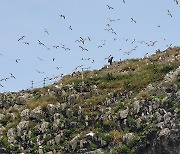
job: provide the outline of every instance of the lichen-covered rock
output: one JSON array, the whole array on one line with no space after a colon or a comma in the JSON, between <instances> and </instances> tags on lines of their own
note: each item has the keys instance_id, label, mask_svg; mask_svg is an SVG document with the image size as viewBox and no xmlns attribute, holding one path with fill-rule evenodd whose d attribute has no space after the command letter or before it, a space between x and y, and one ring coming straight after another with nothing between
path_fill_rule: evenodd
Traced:
<instances>
[{"instance_id":1,"label":"lichen-covered rock","mask_svg":"<svg viewBox=\"0 0 180 154\"><path fill-rule=\"evenodd\" d=\"M16 136L16 129L14 128L10 128L7 133L7 137L8 141L9 144L13 144L17 142L15 138Z\"/></svg>"},{"instance_id":2,"label":"lichen-covered rock","mask_svg":"<svg viewBox=\"0 0 180 154\"><path fill-rule=\"evenodd\" d=\"M4 116L4 114L0 114L0 121Z\"/></svg>"},{"instance_id":3,"label":"lichen-covered rock","mask_svg":"<svg viewBox=\"0 0 180 154\"><path fill-rule=\"evenodd\" d=\"M66 116L69 118L73 116L73 112L72 109L68 108L67 110L66 108Z\"/></svg>"},{"instance_id":4,"label":"lichen-covered rock","mask_svg":"<svg viewBox=\"0 0 180 154\"><path fill-rule=\"evenodd\" d=\"M56 111L56 106L52 104L48 104L46 108L47 109L47 113L50 115L53 115Z\"/></svg>"},{"instance_id":5,"label":"lichen-covered rock","mask_svg":"<svg viewBox=\"0 0 180 154\"><path fill-rule=\"evenodd\" d=\"M127 118L129 111L129 109L128 106L126 110L119 111L120 118L123 119Z\"/></svg>"},{"instance_id":6,"label":"lichen-covered rock","mask_svg":"<svg viewBox=\"0 0 180 154\"><path fill-rule=\"evenodd\" d=\"M29 118L30 110L28 109L23 110L20 114L20 117L23 119L28 119Z\"/></svg>"},{"instance_id":7,"label":"lichen-covered rock","mask_svg":"<svg viewBox=\"0 0 180 154\"><path fill-rule=\"evenodd\" d=\"M103 149L97 149L93 151L86 152L83 154L103 154L105 153L101 150Z\"/></svg>"},{"instance_id":8,"label":"lichen-covered rock","mask_svg":"<svg viewBox=\"0 0 180 154\"><path fill-rule=\"evenodd\" d=\"M139 113L140 109L140 106L139 101L135 101L134 103L133 101L133 106L135 111L137 112L135 113Z\"/></svg>"},{"instance_id":9,"label":"lichen-covered rock","mask_svg":"<svg viewBox=\"0 0 180 154\"><path fill-rule=\"evenodd\" d=\"M17 136L19 136L19 137L23 135L23 131L28 131L25 129L27 129L29 125L29 121L21 121L17 126Z\"/></svg>"},{"instance_id":10,"label":"lichen-covered rock","mask_svg":"<svg viewBox=\"0 0 180 154\"><path fill-rule=\"evenodd\" d=\"M43 121L39 126L38 128L41 133L44 133L48 130L49 122Z\"/></svg>"},{"instance_id":11,"label":"lichen-covered rock","mask_svg":"<svg viewBox=\"0 0 180 154\"><path fill-rule=\"evenodd\" d=\"M124 135L123 138L123 142L125 142L127 144L131 143L134 138L135 137L133 133L128 133Z\"/></svg>"},{"instance_id":12,"label":"lichen-covered rock","mask_svg":"<svg viewBox=\"0 0 180 154\"><path fill-rule=\"evenodd\" d=\"M17 105L24 105L26 102L26 98L25 100L26 96L21 96L19 97L18 98L16 102Z\"/></svg>"},{"instance_id":13,"label":"lichen-covered rock","mask_svg":"<svg viewBox=\"0 0 180 154\"><path fill-rule=\"evenodd\" d=\"M165 128L161 130L159 134L160 138L162 136L167 136L171 133L170 132L169 128Z\"/></svg>"},{"instance_id":14,"label":"lichen-covered rock","mask_svg":"<svg viewBox=\"0 0 180 154\"><path fill-rule=\"evenodd\" d=\"M30 112L30 118L37 119L37 120L41 120L42 116L43 116L43 112L40 106L37 107Z\"/></svg>"},{"instance_id":15,"label":"lichen-covered rock","mask_svg":"<svg viewBox=\"0 0 180 154\"><path fill-rule=\"evenodd\" d=\"M55 142L57 146L58 144L59 146L60 142L62 136L63 135L59 134L55 137Z\"/></svg>"},{"instance_id":16,"label":"lichen-covered rock","mask_svg":"<svg viewBox=\"0 0 180 154\"><path fill-rule=\"evenodd\" d=\"M180 66L174 71L172 71L167 74L164 78L165 83L166 82L170 82L174 80L179 76L180 72Z\"/></svg>"},{"instance_id":17,"label":"lichen-covered rock","mask_svg":"<svg viewBox=\"0 0 180 154\"><path fill-rule=\"evenodd\" d=\"M77 147L80 135L79 134L73 138L69 143L69 146L70 150L74 151Z\"/></svg>"}]
</instances>

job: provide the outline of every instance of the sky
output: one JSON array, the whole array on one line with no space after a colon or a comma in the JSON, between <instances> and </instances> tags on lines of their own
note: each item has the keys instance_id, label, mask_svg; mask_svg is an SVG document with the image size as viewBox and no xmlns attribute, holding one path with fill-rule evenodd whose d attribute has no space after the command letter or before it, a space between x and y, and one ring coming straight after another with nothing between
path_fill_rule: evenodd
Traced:
<instances>
[{"instance_id":1,"label":"sky","mask_svg":"<svg viewBox=\"0 0 180 154\"><path fill-rule=\"evenodd\" d=\"M180 5L173 0L125 0L125 4L122 0L33 0L2 0L0 7L0 92L4 92L25 90L31 88L33 80L33 88L42 87L44 78L46 78L45 83L47 85L59 80L63 75L70 74L74 71L81 71L82 68L92 70L99 69L108 64L106 58L111 55L114 57L113 61L116 61L134 58L141 58L145 56L154 54L157 49L164 50L170 46L180 46ZM76 66L83 66L76 69ZM83 40L85 40L83 45Z\"/></svg>"}]
</instances>

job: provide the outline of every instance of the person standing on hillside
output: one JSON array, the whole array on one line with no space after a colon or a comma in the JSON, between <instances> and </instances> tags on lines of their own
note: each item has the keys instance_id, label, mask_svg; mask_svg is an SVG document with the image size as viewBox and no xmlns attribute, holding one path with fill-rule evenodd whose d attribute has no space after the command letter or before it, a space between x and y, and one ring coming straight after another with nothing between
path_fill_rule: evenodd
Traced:
<instances>
[{"instance_id":1,"label":"person standing on hillside","mask_svg":"<svg viewBox=\"0 0 180 154\"><path fill-rule=\"evenodd\" d=\"M112 65L112 61L114 57L112 56L111 55L108 59L108 63L111 65Z\"/></svg>"}]
</instances>

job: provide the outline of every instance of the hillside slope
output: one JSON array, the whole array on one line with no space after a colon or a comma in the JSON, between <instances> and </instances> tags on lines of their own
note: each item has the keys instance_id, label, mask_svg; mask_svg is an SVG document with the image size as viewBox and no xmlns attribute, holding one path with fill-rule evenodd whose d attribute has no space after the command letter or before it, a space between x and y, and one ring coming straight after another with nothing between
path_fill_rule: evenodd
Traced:
<instances>
[{"instance_id":1,"label":"hillside slope","mask_svg":"<svg viewBox=\"0 0 180 154\"><path fill-rule=\"evenodd\" d=\"M0 153L37 153L41 154L45 153L52 154L82 153L89 154L130 154L134 153L141 154L166 154L164 153L177 154L180 152L180 47L173 47L162 52L158 50L154 55L140 59L133 59L119 62L115 62L110 66L97 70L83 72L83 81L82 78L82 72L75 72L71 75L67 75L61 80L53 85L37 89L22 91L15 93L4 93L0 94Z\"/></svg>"}]
</instances>

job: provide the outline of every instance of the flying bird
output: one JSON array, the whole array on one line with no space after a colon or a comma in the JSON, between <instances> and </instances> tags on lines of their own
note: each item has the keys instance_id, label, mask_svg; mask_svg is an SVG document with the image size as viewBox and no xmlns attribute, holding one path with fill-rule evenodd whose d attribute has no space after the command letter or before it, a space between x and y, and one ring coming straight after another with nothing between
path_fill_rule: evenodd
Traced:
<instances>
[{"instance_id":1,"label":"flying bird","mask_svg":"<svg viewBox=\"0 0 180 154\"><path fill-rule=\"evenodd\" d=\"M172 17L172 13L171 15L170 10L166 10L168 11L168 15L171 17Z\"/></svg>"},{"instance_id":2,"label":"flying bird","mask_svg":"<svg viewBox=\"0 0 180 154\"><path fill-rule=\"evenodd\" d=\"M131 43L132 45L135 41L135 40L134 38L133 41Z\"/></svg>"},{"instance_id":3,"label":"flying bird","mask_svg":"<svg viewBox=\"0 0 180 154\"><path fill-rule=\"evenodd\" d=\"M100 45L99 44L98 48L102 48L104 46Z\"/></svg>"},{"instance_id":4,"label":"flying bird","mask_svg":"<svg viewBox=\"0 0 180 154\"><path fill-rule=\"evenodd\" d=\"M80 47L82 51L88 51L88 49L82 47L82 46L78 46Z\"/></svg>"},{"instance_id":5,"label":"flying bird","mask_svg":"<svg viewBox=\"0 0 180 154\"><path fill-rule=\"evenodd\" d=\"M87 59L87 61L91 59L92 58L81 58L82 61L86 61Z\"/></svg>"},{"instance_id":6,"label":"flying bird","mask_svg":"<svg viewBox=\"0 0 180 154\"><path fill-rule=\"evenodd\" d=\"M85 39L81 37L80 38L80 43L81 41L83 45L84 44L86 39Z\"/></svg>"},{"instance_id":7,"label":"flying bird","mask_svg":"<svg viewBox=\"0 0 180 154\"><path fill-rule=\"evenodd\" d=\"M45 61L39 57L36 57L41 61Z\"/></svg>"},{"instance_id":8,"label":"flying bird","mask_svg":"<svg viewBox=\"0 0 180 154\"><path fill-rule=\"evenodd\" d=\"M108 27L112 26L110 24L106 24L107 28Z\"/></svg>"},{"instance_id":9,"label":"flying bird","mask_svg":"<svg viewBox=\"0 0 180 154\"><path fill-rule=\"evenodd\" d=\"M151 46L154 46L156 42L157 43L159 41L149 41L152 43Z\"/></svg>"},{"instance_id":10,"label":"flying bird","mask_svg":"<svg viewBox=\"0 0 180 154\"><path fill-rule=\"evenodd\" d=\"M64 19L67 18L65 16L61 14L60 17Z\"/></svg>"},{"instance_id":11,"label":"flying bird","mask_svg":"<svg viewBox=\"0 0 180 154\"><path fill-rule=\"evenodd\" d=\"M26 36L22 36L22 37L18 39L18 41L23 40L23 38Z\"/></svg>"},{"instance_id":12,"label":"flying bird","mask_svg":"<svg viewBox=\"0 0 180 154\"><path fill-rule=\"evenodd\" d=\"M130 55L132 52L132 50L131 50L127 52L124 52L124 55ZM133 50L135 50L134 48Z\"/></svg>"},{"instance_id":13,"label":"flying bird","mask_svg":"<svg viewBox=\"0 0 180 154\"><path fill-rule=\"evenodd\" d=\"M58 47L59 49L59 45L55 46L52 46L57 49Z\"/></svg>"},{"instance_id":14,"label":"flying bird","mask_svg":"<svg viewBox=\"0 0 180 154\"><path fill-rule=\"evenodd\" d=\"M111 33L116 35L118 34L114 31L111 32Z\"/></svg>"},{"instance_id":15,"label":"flying bird","mask_svg":"<svg viewBox=\"0 0 180 154\"><path fill-rule=\"evenodd\" d=\"M78 40L74 41L77 42L78 42L78 43L82 41Z\"/></svg>"},{"instance_id":16,"label":"flying bird","mask_svg":"<svg viewBox=\"0 0 180 154\"><path fill-rule=\"evenodd\" d=\"M57 65L56 69L58 70L63 67L58 67Z\"/></svg>"},{"instance_id":17,"label":"flying bird","mask_svg":"<svg viewBox=\"0 0 180 154\"><path fill-rule=\"evenodd\" d=\"M92 38L88 37L88 40L91 41L91 39Z\"/></svg>"},{"instance_id":18,"label":"flying bird","mask_svg":"<svg viewBox=\"0 0 180 154\"><path fill-rule=\"evenodd\" d=\"M1 79L0 81L6 81L10 78L8 77Z\"/></svg>"},{"instance_id":19,"label":"flying bird","mask_svg":"<svg viewBox=\"0 0 180 154\"><path fill-rule=\"evenodd\" d=\"M136 23L136 19L135 21L132 17L131 19L131 23L132 22Z\"/></svg>"},{"instance_id":20,"label":"flying bird","mask_svg":"<svg viewBox=\"0 0 180 154\"><path fill-rule=\"evenodd\" d=\"M115 41L118 39L116 38L112 39Z\"/></svg>"},{"instance_id":21,"label":"flying bird","mask_svg":"<svg viewBox=\"0 0 180 154\"><path fill-rule=\"evenodd\" d=\"M27 45L31 44L28 42L27 42L21 42Z\"/></svg>"},{"instance_id":22,"label":"flying bird","mask_svg":"<svg viewBox=\"0 0 180 154\"><path fill-rule=\"evenodd\" d=\"M67 49L64 45L62 48L66 51L67 50L71 50L71 49L67 47Z\"/></svg>"},{"instance_id":23,"label":"flying bird","mask_svg":"<svg viewBox=\"0 0 180 154\"><path fill-rule=\"evenodd\" d=\"M43 43L39 40L38 39L39 45L41 45L45 46L45 44Z\"/></svg>"},{"instance_id":24,"label":"flying bird","mask_svg":"<svg viewBox=\"0 0 180 154\"><path fill-rule=\"evenodd\" d=\"M81 37L79 38L81 39L74 41L79 43L80 41L83 45L84 44L86 39ZM89 37L88 40L90 39Z\"/></svg>"},{"instance_id":25,"label":"flying bird","mask_svg":"<svg viewBox=\"0 0 180 154\"><path fill-rule=\"evenodd\" d=\"M178 0L174 0L174 2L178 5L179 4Z\"/></svg>"},{"instance_id":26,"label":"flying bird","mask_svg":"<svg viewBox=\"0 0 180 154\"><path fill-rule=\"evenodd\" d=\"M105 60L110 58L111 57L113 56L111 55L110 55L103 60Z\"/></svg>"},{"instance_id":27,"label":"flying bird","mask_svg":"<svg viewBox=\"0 0 180 154\"><path fill-rule=\"evenodd\" d=\"M72 30L72 26L69 26L69 29Z\"/></svg>"},{"instance_id":28,"label":"flying bird","mask_svg":"<svg viewBox=\"0 0 180 154\"><path fill-rule=\"evenodd\" d=\"M111 22L115 22L115 20L114 19L106 18Z\"/></svg>"},{"instance_id":29,"label":"flying bird","mask_svg":"<svg viewBox=\"0 0 180 154\"><path fill-rule=\"evenodd\" d=\"M45 73L45 72L37 70L36 71L37 73L41 74Z\"/></svg>"},{"instance_id":30,"label":"flying bird","mask_svg":"<svg viewBox=\"0 0 180 154\"><path fill-rule=\"evenodd\" d=\"M45 28L44 32L48 35L49 35L49 33L47 29Z\"/></svg>"},{"instance_id":31,"label":"flying bird","mask_svg":"<svg viewBox=\"0 0 180 154\"><path fill-rule=\"evenodd\" d=\"M110 29L104 29L109 32L109 31L113 32L114 31L113 28L108 28Z\"/></svg>"},{"instance_id":32,"label":"flying bird","mask_svg":"<svg viewBox=\"0 0 180 154\"><path fill-rule=\"evenodd\" d=\"M11 78L17 79L16 78L12 73L11 74L10 72Z\"/></svg>"},{"instance_id":33,"label":"flying bird","mask_svg":"<svg viewBox=\"0 0 180 154\"><path fill-rule=\"evenodd\" d=\"M76 67L75 70L78 70L76 69L81 68L85 65L80 65Z\"/></svg>"},{"instance_id":34,"label":"flying bird","mask_svg":"<svg viewBox=\"0 0 180 154\"><path fill-rule=\"evenodd\" d=\"M21 59L19 59L14 60L16 61L17 64L20 60Z\"/></svg>"},{"instance_id":35,"label":"flying bird","mask_svg":"<svg viewBox=\"0 0 180 154\"><path fill-rule=\"evenodd\" d=\"M114 9L114 8L108 5L105 5L109 8L107 9Z\"/></svg>"}]
</instances>

